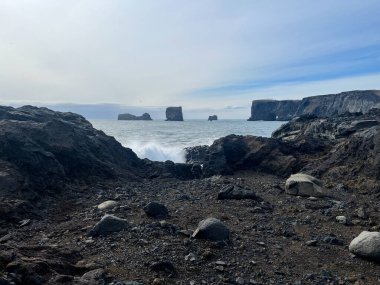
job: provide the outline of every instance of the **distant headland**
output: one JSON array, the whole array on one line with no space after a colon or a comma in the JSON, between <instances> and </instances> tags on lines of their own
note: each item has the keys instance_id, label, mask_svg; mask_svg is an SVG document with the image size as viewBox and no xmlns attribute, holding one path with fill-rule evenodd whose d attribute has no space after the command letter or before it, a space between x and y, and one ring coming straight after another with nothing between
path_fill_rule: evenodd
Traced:
<instances>
[{"instance_id":1,"label":"distant headland","mask_svg":"<svg viewBox=\"0 0 380 285\"><path fill-rule=\"evenodd\" d=\"M305 114L310 114L319 117L330 117L343 114L347 112L352 113L358 112L362 113L366 113L373 108L380 108L380 90L366 90L364 91L351 91L334 94L315 96L303 98L302 100L284 100L280 101L274 100L254 100L252 103L251 112L251 116L247 121L256 121L260 120L269 121L287 121Z\"/></svg>"}]
</instances>

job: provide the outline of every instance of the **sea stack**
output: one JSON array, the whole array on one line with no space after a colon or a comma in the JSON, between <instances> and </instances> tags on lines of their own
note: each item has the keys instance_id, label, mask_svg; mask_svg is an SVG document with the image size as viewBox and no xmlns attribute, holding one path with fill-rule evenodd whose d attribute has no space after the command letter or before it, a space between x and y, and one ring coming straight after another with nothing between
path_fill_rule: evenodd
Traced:
<instances>
[{"instance_id":1,"label":"sea stack","mask_svg":"<svg viewBox=\"0 0 380 285\"><path fill-rule=\"evenodd\" d=\"M182 107L181 106L179 107L168 107L166 110L166 121L183 121Z\"/></svg>"},{"instance_id":2,"label":"sea stack","mask_svg":"<svg viewBox=\"0 0 380 285\"><path fill-rule=\"evenodd\" d=\"M218 120L218 119L217 115L211 115L208 117L208 121Z\"/></svg>"},{"instance_id":3,"label":"sea stack","mask_svg":"<svg viewBox=\"0 0 380 285\"><path fill-rule=\"evenodd\" d=\"M123 114L119 114L118 116L118 120L152 120L152 119L148 113L145 113L140 116L137 116L127 113Z\"/></svg>"}]
</instances>

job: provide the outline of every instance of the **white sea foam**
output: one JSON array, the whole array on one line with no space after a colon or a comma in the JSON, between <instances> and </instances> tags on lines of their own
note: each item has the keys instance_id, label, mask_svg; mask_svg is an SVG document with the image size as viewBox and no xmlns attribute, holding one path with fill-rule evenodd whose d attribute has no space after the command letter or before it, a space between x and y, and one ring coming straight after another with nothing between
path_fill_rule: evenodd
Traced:
<instances>
[{"instance_id":1,"label":"white sea foam","mask_svg":"<svg viewBox=\"0 0 380 285\"><path fill-rule=\"evenodd\" d=\"M127 147L131 148L137 155L138 157L143 158L147 158L153 161L163 161L170 160L176 163L181 163L185 162L185 152L182 146L175 146L167 147L155 142L144 143L144 144L137 142L131 142Z\"/></svg>"}]
</instances>

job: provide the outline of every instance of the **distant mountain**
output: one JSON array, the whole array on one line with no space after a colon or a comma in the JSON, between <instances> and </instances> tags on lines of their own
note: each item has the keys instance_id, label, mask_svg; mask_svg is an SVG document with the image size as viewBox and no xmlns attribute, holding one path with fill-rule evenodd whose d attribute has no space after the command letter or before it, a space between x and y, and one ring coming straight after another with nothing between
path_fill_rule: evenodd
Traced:
<instances>
[{"instance_id":1,"label":"distant mountain","mask_svg":"<svg viewBox=\"0 0 380 285\"><path fill-rule=\"evenodd\" d=\"M262 120L269 121L287 121L296 117L307 114L311 114L320 117L330 117L348 112L352 113L357 112L366 113L373 108L380 108L380 90L366 90L364 91L350 91L337 94L321 95L317 96L307 97L301 100L285 100L281 101L271 100L255 100L252 102L251 113L251 117L247 120L252 121Z\"/></svg>"}]
</instances>

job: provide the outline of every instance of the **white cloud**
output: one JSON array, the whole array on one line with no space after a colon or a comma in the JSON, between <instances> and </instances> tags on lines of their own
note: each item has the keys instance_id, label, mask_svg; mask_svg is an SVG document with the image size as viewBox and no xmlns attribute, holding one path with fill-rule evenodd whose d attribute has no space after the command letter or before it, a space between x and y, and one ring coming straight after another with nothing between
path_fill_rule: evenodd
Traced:
<instances>
[{"instance_id":1,"label":"white cloud","mask_svg":"<svg viewBox=\"0 0 380 285\"><path fill-rule=\"evenodd\" d=\"M294 77L315 72L323 73L326 68L342 71L351 63L307 62L311 59L360 48L380 44L380 35L377 30L380 22L377 12L380 5L378 1L369 0L361 1L347 0L344 5L325 0L316 2L290 0L285 2L273 1L203 1L137 0L133 1L111 0L62 0L52 1L2 0L0 7L0 103L5 104L12 102L73 103L95 103L106 102L132 106L152 106L181 105L190 109L199 107L223 109L227 106L249 106L252 98L290 98L355 89L379 88L377 75L357 76L339 79L287 84L279 82L256 90L211 96L206 92L198 96L188 96L192 91L232 84L243 81L272 81L285 76Z\"/></svg>"}]
</instances>

